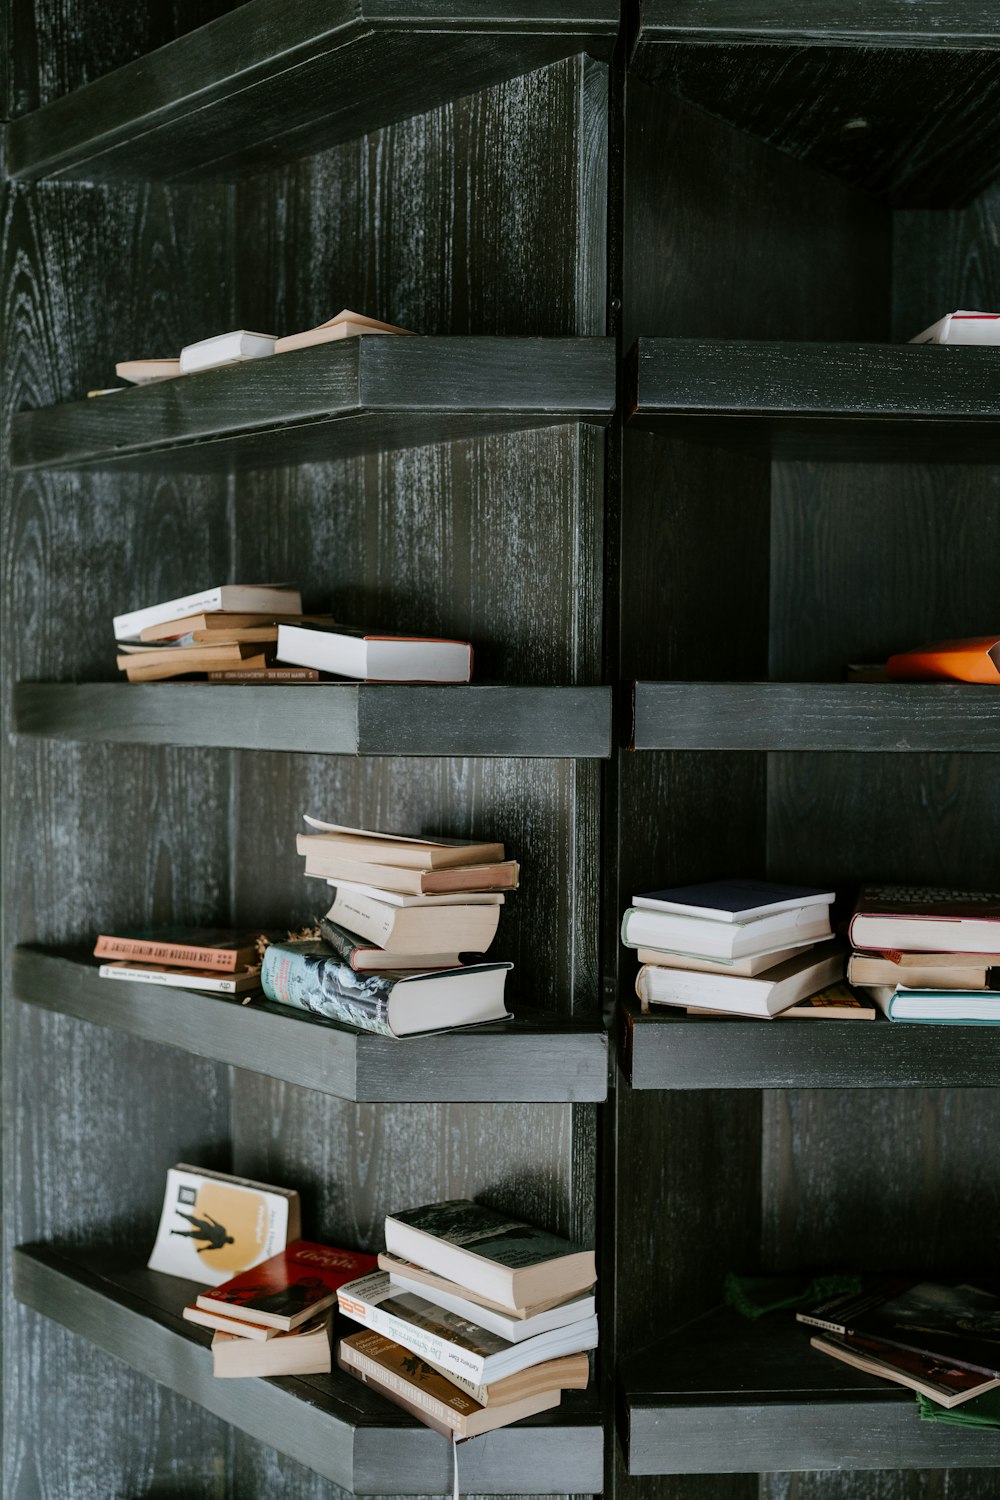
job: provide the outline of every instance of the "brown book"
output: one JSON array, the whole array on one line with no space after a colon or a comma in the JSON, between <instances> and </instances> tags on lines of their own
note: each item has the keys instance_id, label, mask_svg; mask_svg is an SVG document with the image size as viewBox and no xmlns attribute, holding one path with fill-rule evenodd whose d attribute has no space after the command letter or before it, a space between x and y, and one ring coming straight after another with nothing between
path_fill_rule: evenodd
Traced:
<instances>
[{"instance_id":1,"label":"brown book","mask_svg":"<svg viewBox=\"0 0 1000 1500\"><path fill-rule=\"evenodd\" d=\"M557 1387L537 1392L510 1403L485 1407L478 1404L426 1362L382 1335L367 1330L340 1340L336 1361L340 1368L362 1380L427 1424L458 1439L479 1435L559 1405L562 1391Z\"/></svg>"},{"instance_id":2,"label":"brown book","mask_svg":"<svg viewBox=\"0 0 1000 1500\"><path fill-rule=\"evenodd\" d=\"M235 1316L229 1316L219 1313L207 1311L198 1307L196 1302L192 1302L184 1307L182 1314L184 1319L198 1325L244 1338L261 1341L269 1340L280 1336L280 1331L275 1328L250 1322Z\"/></svg>"},{"instance_id":3,"label":"brown book","mask_svg":"<svg viewBox=\"0 0 1000 1500\"><path fill-rule=\"evenodd\" d=\"M373 334L411 335L411 331L374 319L347 309L342 309L338 314L317 327L279 338L274 345L274 355L349 337Z\"/></svg>"},{"instance_id":4,"label":"brown book","mask_svg":"<svg viewBox=\"0 0 1000 1500\"><path fill-rule=\"evenodd\" d=\"M141 642L167 641L190 634L208 633L208 637L227 636L233 631L263 626L276 626L280 623L308 623L334 624L333 617L326 615L281 614L273 611L239 612L221 610L177 618L143 628L138 636Z\"/></svg>"},{"instance_id":5,"label":"brown book","mask_svg":"<svg viewBox=\"0 0 1000 1500\"><path fill-rule=\"evenodd\" d=\"M306 814L305 820L312 832L300 836L304 840L310 840L309 848L326 849L334 856L357 862L426 870L504 862L505 850L503 843L492 841L481 842L446 838L416 837L380 832L327 823Z\"/></svg>"},{"instance_id":6,"label":"brown book","mask_svg":"<svg viewBox=\"0 0 1000 1500\"><path fill-rule=\"evenodd\" d=\"M519 881L519 865L515 860L442 869L411 869L389 864L362 863L340 857L329 850L317 847L310 835L297 835L297 851L306 857L306 874L336 881L343 880L379 889L407 894L441 894L466 891L503 891L516 889Z\"/></svg>"},{"instance_id":7,"label":"brown book","mask_svg":"<svg viewBox=\"0 0 1000 1500\"><path fill-rule=\"evenodd\" d=\"M143 961L167 966L232 973L261 963L261 954L258 945L266 942L283 940L287 933L252 929L243 930L202 928L136 928L119 934L99 934L94 949L96 958Z\"/></svg>"},{"instance_id":8,"label":"brown book","mask_svg":"<svg viewBox=\"0 0 1000 1500\"><path fill-rule=\"evenodd\" d=\"M333 1311L328 1311L296 1328L265 1341L217 1331L212 1338L213 1374L218 1378L265 1377L329 1373L332 1367L330 1330Z\"/></svg>"},{"instance_id":9,"label":"brown book","mask_svg":"<svg viewBox=\"0 0 1000 1500\"><path fill-rule=\"evenodd\" d=\"M152 681L234 667L257 668L268 665L267 655L254 646L235 644L213 646L207 645L160 650L147 653L132 653L119 655L116 660L119 669L124 670L129 681Z\"/></svg>"},{"instance_id":10,"label":"brown book","mask_svg":"<svg viewBox=\"0 0 1000 1500\"><path fill-rule=\"evenodd\" d=\"M239 668L211 671L206 674L207 681L218 683L286 683L318 683L321 679L321 675L316 669L289 667L272 667L259 668Z\"/></svg>"}]
</instances>

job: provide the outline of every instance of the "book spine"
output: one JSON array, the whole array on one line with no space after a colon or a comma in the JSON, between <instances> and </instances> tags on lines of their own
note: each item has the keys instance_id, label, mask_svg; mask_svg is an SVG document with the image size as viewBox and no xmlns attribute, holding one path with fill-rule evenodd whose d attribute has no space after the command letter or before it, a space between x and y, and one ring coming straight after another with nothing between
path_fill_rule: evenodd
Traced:
<instances>
[{"instance_id":1,"label":"book spine","mask_svg":"<svg viewBox=\"0 0 1000 1500\"><path fill-rule=\"evenodd\" d=\"M394 928L397 908L367 898L359 893L336 886L334 900L327 914L329 921L350 931L379 947L384 947L391 937Z\"/></svg>"},{"instance_id":2,"label":"book spine","mask_svg":"<svg viewBox=\"0 0 1000 1500\"><path fill-rule=\"evenodd\" d=\"M340 1297L340 1307L345 1315L406 1348L442 1370L450 1380L455 1372L479 1383L484 1379L484 1359L422 1328L355 1297Z\"/></svg>"},{"instance_id":3,"label":"book spine","mask_svg":"<svg viewBox=\"0 0 1000 1500\"><path fill-rule=\"evenodd\" d=\"M116 968L111 964L102 964L99 969L99 977L171 988L187 988L222 994L236 994L237 989L235 980L223 977L179 974L164 974Z\"/></svg>"},{"instance_id":4,"label":"book spine","mask_svg":"<svg viewBox=\"0 0 1000 1500\"><path fill-rule=\"evenodd\" d=\"M236 949L187 946L145 940L100 936L94 948L94 957L168 964L199 969L210 969L232 973L239 967L239 955Z\"/></svg>"},{"instance_id":5,"label":"book spine","mask_svg":"<svg viewBox=\"0 0 1000 1500\"><path fill-rule=\"evenodd\" d=\"M812 1314L796 1313L796 1319L806 1325L826 1330L835 1334L843 1336L848 1334L849 1330L844 1324L826 1320Z\"/></svg>"},{"instance_id":6,"label":"book spine","mask_svg":"<svg viewBox=\"0 0 1000 1500\"><path fill-rule=\"evenodd\" d=\"M434 1419L448 1426L460 1437L464 1436L465 1424L463 1415L427 1391L405 1379L396 1372L353 1349L345 1358L344 1363L405 1398Z\"/></svg>"},{"instance_id":7,"label":"book spine","mask_svg":"<svg viewBox=\"0 0 1000 1500\"><path fill-rule=\"evenodd\" d=\"M325 916L320 919L319 926L322 937L329 944L341 961L355 972L354 955L362 951L361 946L353 941L348 934Z\"/></svg>"},{"instance_id":8,"label":"book spine","mask_svg":"<svg viewBox=\"0 0 1000 1500\"><path fill-rule=\"evenodd\" d=\"M332 953L328 955L300 952L283 945L272 945L265 951L260 980L262 989L269 999L369 1032L386 1036L394 1035L388 1023L388 1003L395 981L378 974L358 974Z\"/></svg>"},{"instance_id":9,"label":"book spine","mask_svg":"<svg viewBox=\"0 0 1000 1500\"><path fill-rule=\"evenodd\" d=\"M221 670L209 671L206 675L208 682L247 682L251 683L274 682L315 682L319 680L319 671L308 668L287 668L265 667L261 668Z\"/></svg>"}]
</instances>

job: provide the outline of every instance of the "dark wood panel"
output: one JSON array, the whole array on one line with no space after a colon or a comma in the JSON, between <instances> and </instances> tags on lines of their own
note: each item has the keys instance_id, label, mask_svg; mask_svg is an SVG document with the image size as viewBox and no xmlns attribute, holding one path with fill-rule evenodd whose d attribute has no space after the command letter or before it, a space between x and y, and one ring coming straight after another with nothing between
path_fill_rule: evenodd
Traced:
<instances>
[{"instance_id":1,"label":"dark wood panel","mask_svg":"<svg viewBox=\"0 0 1000 1500\"><path fill-rule=\"evenodd\" d=\"M950 8L936 45L919 30L930 11L900 3L869 12L850 0L820 14L795 0L784 15L763 14L748 4L741 5L742 22L734 17L732 6L710 10L720 27L709 36L674 30L675 9L664 0L652 7L646 2L631 63L641 76L777 148L902 207L937 208L964 204L996 177L997 168L997 100L1000 95L1000 62L995 21L986 42L974 30L983 13L959 16ZM686 14L704 21L708 7L706 0L696 0ZM946 33L949 20L957 30L969 21L964 43ZM863 18L864 32L851 34L851 14ZM759 23L748 37L745 23L752 18ZM878 33L887 18L889 35ZM685 7L675 16L683 26Z\"/></svg>"},{"instance_id":2,"label":"dark wood panel","mask_svg":"<svg viewBox=\"0 0 1000 1500\"><path fill-rule=\"evenodd\" d=\"M611 691L605 688L445 687L334 684L284 685L177 683L153 684L20 684L15 693L15 725L19 733L59 739L217 747L357 755L460 755L607 758L611 748Z\"/></svg>"},{"instance_id":3,"label":"dark wood panel","mask_svg":"<svg viewBox=\"0 0 1000 1500\"><path fill-rule=\"evenodd\" d=\"M626 400L631 425L782 457L875 458L960 460L997 458L1000 393L992 351L980 348L956 349L940 346L640 339L629 357Z\"/></svg>"},{"instance_id":4,"label":"dark wood panel","mask_svg":"<svg viewBox=\"0 0 1000 1500\"><path fill-rule=\"evenodd\" d=\"M839 1468L846 1470L945 1468L953 1464L991 1468L1000 1463L1000 1434L994 1431L972 1431L921 1421L912 1392L854 1370L811 1349L806 1331L788 1315L752 1323L724 1310L692 1324L626 1364L621 1371L621 1430L631 1473L706 1473Z\"/></svg>"},{"instance_id":5,"label":"dark wood panel","mask_svg":"<svg viewBox=\"0 0 1000 1500\"><path fill-rule=\"evenodd\" d=\"M639 683L635 683L633 749L794 750L875 752L884 751L996 751L1000 750L1000 697L989 687L978 688L965 684L765 683Z\"/></svg>"},{"instance_id":6,"label":"dark wood panel","mask_svg":"<svg viewBox=\"0 0 1000 1500\"><path fill-rule=\"evenodd\" d=\"M515 14L490 0L435 0L433 6L386 4L379 0L251 0L236 10L14 123L10 140L10 172L13 177L69 176L96 180L119 177L162 178L246 173L353 137L588 48L608 56L619 21L615 0L547 0Z\"/></svg>"},{"instance_id":7,"label":"dark wood panel","mask_svg":"<svg viewBox=\"0 0 1000 1500\"><path fill-rule=\"evenodd\" d=\"M226 469L232 464L253 468L302 461L328 460L359 453L445 441L489 432L554 425L579 420L607 424L613 403L613 348L608 340L416 339L372 335L148 384L51 409L22 413L13 420L11 467L106 465Z\"/></svg>"},{"instance_id":8,"label":"dark wood panel","mask_svg":"<svg viewBox=\"0 0 1000 1500\"><path fill-rule=\"evenodd\" d=\"M890 1023L878 1017L874 1022L786 1020L776 1024L723 1017L697 1019L671 1007L653 1006L644 1013L635 1000L625 1000L620 1016L620 1054L623 1073L633 1089L728 1089L958 1087L991 1087L1000 1075L1000 1033L990 1028Z\"/></svg>"},{"instance_id":9,"label":"dark wood panel","mask_svg":"<svg viewBox=\"0 0 1000 1500\"><path fill-rule=\"evenodd\" d=\"M607 1092L607 1040L603 1030L520 1007L513 992L508 997L514 1021L399 1042L355 1033L258 998L246 1005L241 998L100 980L96 963L85 951L18 948L13 960L12 993L16 998L52 1012L70 1016L345 1099L423 1101L451 1100L563 1101L603 1101Z\"/></svg>"},{"instance_id":10,"label":"dark wood panel","mask_svg":"<svg viewBox=\"0 0 1000 1500\"><path fill-rule=\"evenodd\" d=\"M930 213L897 211L894 217L893 254L893 339L904 340L914 336L949 311L965 308L992 308L1000 298L996 262L987 247L993 243L1000 206L1000 187L995 184L972 201L965 209Z\"/></svg>"},{"instance_id":11,"label":"dark wood panel","mask_svg":"<svg viewBox=\"0 0 1000 1500\"><path fill-rule=\"evenodd\" d=\"M21 1248L15 1255L15 1292L20 1300L149 1376L355 1493L442 1494L450 1487L451 1448L435 1434L344 1374L237 1382L216 1380L212 1374L209 1333L183 1321L180 1310L199 1290L196 1284L142 1270L108 1250L94 1258L74 1257L41 1245ZM590 1402L572 1394L550 1419L534 1419L462 1446L463 1473L481 1494L550 1494L563 1492L567 1478L579 1488L599 1488L603 1430Z\"/></svg>"},{"instance_id":12,"label":"dark wood panel","mask_svg":"<svg viewBox=\"0 0 1000 1500\"><path fill-rule=\"evenodd\" d=\"M1000 48L996 16L988 0L959 0L955 3L914 6L907 0L829 0L818 14L808 0L772 0L764 7L756 0L641 0L639 37L649 41L679 39L712 42L738 38L748 42L765 39L786 43L824 42L850 48L859 45L939 46L945 48Z\"/></svg>"}]
</instances>

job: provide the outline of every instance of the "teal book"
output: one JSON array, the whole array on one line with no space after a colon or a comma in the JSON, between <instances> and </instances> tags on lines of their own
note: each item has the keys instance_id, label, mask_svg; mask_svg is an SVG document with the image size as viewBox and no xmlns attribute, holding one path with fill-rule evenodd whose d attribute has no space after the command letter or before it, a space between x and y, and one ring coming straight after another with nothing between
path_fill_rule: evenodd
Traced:
<instances>
[{"instance_id":1,"label":"teal book","mask_svg":"<svg viewBox=\"0 0 1000 1500\"><path fill-rule=\"evenodd\" d=\"M552 1298L568 1297L592 1286L596 1278L594 1253L575 1243L506 1214L468 1200L450 1200L398 1212L385 1218L385 1232L387 1251L515 1310Z\"/></svg>"},{"instance_id":2,"label":"teal book","mask_svg":"<svg viewBox=\"0 0 1000 1500\"><path fill-rule=\"evenodd\" d=\"M355 1030L396 1037L505 1020L509 1017L504 1000L505 980L513 964L502 962L420 973L357 972L324 941L272 944L265 953L259 982L267 998Z\"/></svg>"}]
</instances>

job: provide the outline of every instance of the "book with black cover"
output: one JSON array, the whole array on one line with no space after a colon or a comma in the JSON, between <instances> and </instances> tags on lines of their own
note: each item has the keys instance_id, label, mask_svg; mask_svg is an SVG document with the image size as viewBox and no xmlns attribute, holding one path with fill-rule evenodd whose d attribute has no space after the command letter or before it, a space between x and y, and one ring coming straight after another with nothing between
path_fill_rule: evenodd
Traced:
<instances>
[{"instance_id":1,"label":"book with black cover","mask_svg":"<svg viewBox=\"0 0 1000 1500\"><path fill-rule=\"evenodd\" d=\"M888 1345L938 1359L944 1359L957 1367L1000 1378L1000 1297L970 1285L945 1285L911 1280L887 1282L855 1294L834 1298L796 1317L800 1322L838 1334L876 1339Z\"/></svg>"}]
</instances>

